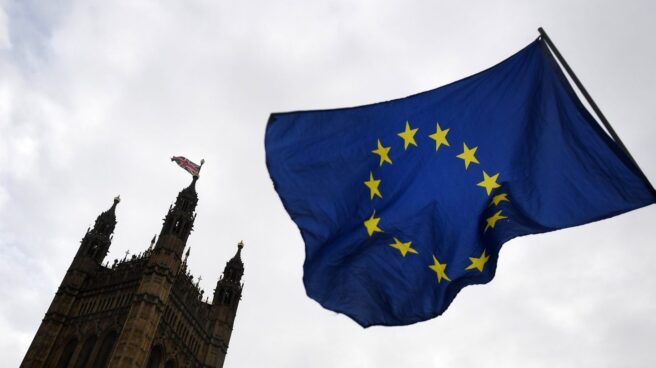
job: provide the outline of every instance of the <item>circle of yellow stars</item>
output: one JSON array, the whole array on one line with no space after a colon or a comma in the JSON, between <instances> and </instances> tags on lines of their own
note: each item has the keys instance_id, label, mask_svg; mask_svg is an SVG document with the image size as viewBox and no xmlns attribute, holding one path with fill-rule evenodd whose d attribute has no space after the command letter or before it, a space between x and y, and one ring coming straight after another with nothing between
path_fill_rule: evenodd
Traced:
<instances>
[{"instance_id":1,"label":"circle of yellow stars","mask_svg":"<svg viewBox=\"0 0 656 368\"><path fill-rule=\"evenodd\" d=\"M489 198L495 190L502 187L498 182L501 173L495 173L491 175L486 171L482 170L482 180L476 185L484 189ZM463 151L455 156L463 161L465 170L469 169L472 164L481 165L477 157L478 146L469 147L466 142L462 142ZM427 136L435 142L435 152L439 151L441 147L451 147L447 138L450 128L442 128L438 121L435 126L435 131ZM415 137L420 128L412 128L410 122L406 121L404 130L397 134L403 141L403 148L406 152L411 146L418 147ZM377 197L383 199L380 187L383 180L375 177L372 171L370 171L368 180L363 183L369 190L370 198L372 202ZM396 250L405 258L408 254L419 254L410 240L405 241L393 236L394 243L388 245ZM392 165L393 163L390 157L391 146L386 146L377 138L376 147L371 152L379 157L379 166L386 164ZM470 264L464 270L476 270L482 273L490 257L484 248L480 255L469 257ZM447 264L441 263L434 253L432 259L433 263L427 266L436 274L437 282L451 281L446 272ZM376 216L376 212L374 209L372 215L363 222L369 237L378 232L385 232L379 225L382 218ZM494 228L499 221L509 219L503 215L503 210L499 210L491 216L486 218L484 232ZM496 193L492 197L488 206L497 206L504 202L510 202L507 193Z\"/></svg>"}]
</instances>

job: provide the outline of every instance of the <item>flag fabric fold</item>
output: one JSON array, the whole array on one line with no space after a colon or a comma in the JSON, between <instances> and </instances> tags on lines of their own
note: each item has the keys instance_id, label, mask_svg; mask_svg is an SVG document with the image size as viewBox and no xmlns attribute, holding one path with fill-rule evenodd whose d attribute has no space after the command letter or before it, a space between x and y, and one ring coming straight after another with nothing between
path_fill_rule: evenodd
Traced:
<instances>
[{"instance_id":1,"label":"flag fabric fold","mask_svg":"<svg viewBox=\"0 0 656 368\"><path fill-rule=\"evenodd\" d=\"M566 228L614 216L656 202L656 192L632 162L604 132L581 103L542 40L538 39L511 57L489 69L449 85L402 99L352 108L271 114L265 138L267 166L275 187L289 215L298 226L305 243L304 282L307 294L327 309L347 315L361 325L407 325L443 314L462 287L489 282L494 276L501 245L514 237Z\"/></svg>"},{"instance_id":2,"label":"flag fabric fold","mask_svg":"<svg viewBox=\"0 0 656 368\"><path fill-rule=\"evenodd\" d=\"M184 169L188 172L193 176L199 176L200 168L201 170L201 165L196 164L190 160L182 156L175 156L171 158L171 161L177 163L180 167Z\"/></svg>"}]
</instances>

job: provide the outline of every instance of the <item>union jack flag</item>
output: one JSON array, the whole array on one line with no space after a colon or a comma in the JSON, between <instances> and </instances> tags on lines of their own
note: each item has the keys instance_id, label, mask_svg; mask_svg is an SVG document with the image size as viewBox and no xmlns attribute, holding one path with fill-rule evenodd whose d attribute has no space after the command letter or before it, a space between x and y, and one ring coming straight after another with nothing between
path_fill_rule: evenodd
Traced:
<instances>
[{"instance_id":1,"label":"union jack flag","mask_svg":"<svg viewBox=\"0 0 656 368\"><path fill-rule=\"evenodd\" d=\"M175 162L181 167L187 171L193 176L198 176L202 165L204 162L204 160L201 161L201 165L198 165L194 163L188 159L182 156L175 156L170 159Z\"/></svg>"}]
</instances>

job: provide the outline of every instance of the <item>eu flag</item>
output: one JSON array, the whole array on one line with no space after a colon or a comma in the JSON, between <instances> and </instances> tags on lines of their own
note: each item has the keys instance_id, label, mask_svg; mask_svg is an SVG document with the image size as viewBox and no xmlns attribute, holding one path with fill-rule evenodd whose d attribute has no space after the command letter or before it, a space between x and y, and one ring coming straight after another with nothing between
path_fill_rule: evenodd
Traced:
<instances>
[{"instance_id":1,"label":"eu flag","mask_svg":"<svg viewBox=\"0 0 656 368\"><path fill-rule=\"evenodd\" d=\"M511 57L489 69L449 85L401 99L352 108L271 114L265 140L268 170L284 206L300 230L305 243L304 283L308 295L327 309L345 314L363 326L412 324L443 314L460 290L467 285L487 283L494 277L499 251L503 243L517 236L546 232L608 218L656 202L656 192L627 155L605 134L577 97L542 40L538 39Z\"/></svg>"}]
</instances>

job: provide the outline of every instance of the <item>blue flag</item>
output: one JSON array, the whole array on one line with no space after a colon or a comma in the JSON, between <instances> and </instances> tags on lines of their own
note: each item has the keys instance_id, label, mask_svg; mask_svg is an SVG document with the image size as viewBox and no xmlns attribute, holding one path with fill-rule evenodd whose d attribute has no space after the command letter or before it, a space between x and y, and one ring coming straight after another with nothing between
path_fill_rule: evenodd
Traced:
<instances>
[{"instance_id":1,"label":"blue flag","mask_svg":"<svg viewBox=\"0 0 656 368\"><path fill-rule=\"evenodd\" d=\"M293 221L298 225L305 243L304 283L308 295L329 310L345 314L364 327L375 325L407 325L443 314L460 290L467 285L487 283L494 277L499 251L503 243L517 236L546 232L608 218L656 202L656 191L622 150L605 134L577 97L542 40L538 39L510 58L485 71L446 86L401 99L353 108L271 114L265 137L267 165L275 187Z\"/></svg>"}]
</instances>

